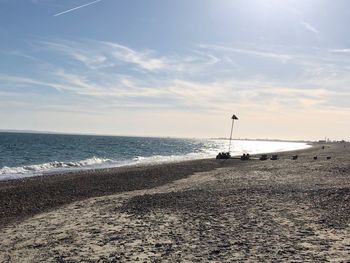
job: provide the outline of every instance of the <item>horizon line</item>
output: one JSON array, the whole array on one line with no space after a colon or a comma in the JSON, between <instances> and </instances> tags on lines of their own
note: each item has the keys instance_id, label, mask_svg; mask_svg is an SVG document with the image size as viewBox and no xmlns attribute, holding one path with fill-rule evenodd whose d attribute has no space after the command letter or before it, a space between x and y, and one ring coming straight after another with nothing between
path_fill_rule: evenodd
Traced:
<instances>
[{"instance_id":1,"label":"horizon line","mask_svg":"<svg viewBox=\"0 0 350 263\"><path fill-rule=\"evenodd\" d=\"M226 137L199 137L187 136L189 137L170 135L166 136L156 135L136 135L114 134L91 133L77 132L67 132L45 131L40 130L10 129L0 129L0 133L20 133L41 134L64 135L70 135L93 136L100 136L123 137L128 137L151 138L165 138L188 139L212 139L229 140L229 137L225 138ZM266 138L234 138L231 140L248 140L271 141L275 141L298 142L316 142L320 140L302 139L288 139ZM337 141L339 140L334 140Z\"/></svg>"}]
</instances>

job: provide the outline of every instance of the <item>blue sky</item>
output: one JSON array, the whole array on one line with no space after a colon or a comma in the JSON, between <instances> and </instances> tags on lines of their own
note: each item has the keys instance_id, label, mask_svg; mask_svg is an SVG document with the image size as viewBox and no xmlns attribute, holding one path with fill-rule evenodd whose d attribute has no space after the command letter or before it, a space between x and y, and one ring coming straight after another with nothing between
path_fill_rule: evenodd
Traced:
<instances>
[{"instance_id":1,"label":"blue sky","mask_svg":"<svg viewBox=\"0 0 350 263\"><path fill-rule=\"evenodd\" d=\"M179 0L175 1L105 0L98 1L80 0L0 0L0 129L22 129L126 135L205 137L227 137L230 126L230 117L233 112L240 117L235 131L236 137L251 138L316 139L327 137L338 139L349 139L350 105L350 38L347 27L350 23L350 2L345 0L301 0L297 1L257 0Z\"/></svg>"}]
</instances>

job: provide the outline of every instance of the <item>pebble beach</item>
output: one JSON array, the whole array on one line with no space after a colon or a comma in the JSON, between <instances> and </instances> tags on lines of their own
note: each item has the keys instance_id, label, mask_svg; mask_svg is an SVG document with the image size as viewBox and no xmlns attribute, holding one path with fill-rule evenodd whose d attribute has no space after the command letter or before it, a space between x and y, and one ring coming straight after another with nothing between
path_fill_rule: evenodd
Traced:
<instances>
[{"instance_id":1,"label":"pebble beach","mask_svg":"<svg viewBox=\"0 0 350 263\"><path fill-rule=\"evenodd\" d=\"M0 182L0 262L263 262L350 262L350 143L329 143L324 145L314 144L312 148L291 152L278 153L278 160L261 161L257 159L242 161L238 159L222 160L208 159L167 164L86 171ZM298 155L298 159L292 160L292 155Z\"/></svg>"}]
</instances>

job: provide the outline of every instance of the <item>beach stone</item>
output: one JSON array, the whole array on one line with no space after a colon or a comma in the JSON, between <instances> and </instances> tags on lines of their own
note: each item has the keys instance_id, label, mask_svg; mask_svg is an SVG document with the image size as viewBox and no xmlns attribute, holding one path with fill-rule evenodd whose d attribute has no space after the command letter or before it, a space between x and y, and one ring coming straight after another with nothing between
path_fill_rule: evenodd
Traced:
<instances>
[{"instance_id":1,"label":"beach stone","mask_svg":"<svg viewBox=\"0 0 350 263\"><path fill-rule=\"evenodd\" d=\"M197 173L189 177L150 189L142 189L80 201L20 222L14 227L5 228L0 239L0 247L6 257L0 254L0 261L10 258L13 262L23 256L45 262L57 261L57 255L64 255L65 262L96 262L100 259L106 262L186 262L241 262L245 261L258 262L324 262L332 260L345 263L349 254L350 245L349 217L350 213L349 198L349 166L348 155L343 153L339 162L336 148L328 148L323 151L335 151L328 154L337 157L328 162L321 160L314 162L311 157L319 153L312 150L304 155L300 154L297 162L291 161L288 153L279 155L280 159L275 162L241 162L207 172ZM40 255L34 253L38 250L42 251Z\"/></svg>"}]
</instances>

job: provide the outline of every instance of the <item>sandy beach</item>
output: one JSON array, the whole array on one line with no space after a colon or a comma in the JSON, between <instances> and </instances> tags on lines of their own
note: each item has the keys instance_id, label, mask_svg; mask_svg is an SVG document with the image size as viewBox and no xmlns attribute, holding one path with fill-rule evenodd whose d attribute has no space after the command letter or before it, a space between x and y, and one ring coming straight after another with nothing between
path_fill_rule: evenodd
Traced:
<instances>
[{"instance_id":1,"label":"sandy beach","mask_svg":"<svg viewBox=\"0 0 350 263\"><path fill-rule=\"evenodd\" d=\"M159 165L110 169L31 178L19 181L0 182L0 262L231 262L235 261L242 262L306 262L350 262L350 144L326 144L325 150L317 144L312 148L295 152L279 153L279 160L253 160L243 161L234 159L225 161L211 159ZM293 154L300 156L297 160L290 160Z\"/></svg>"}]
</instances>

